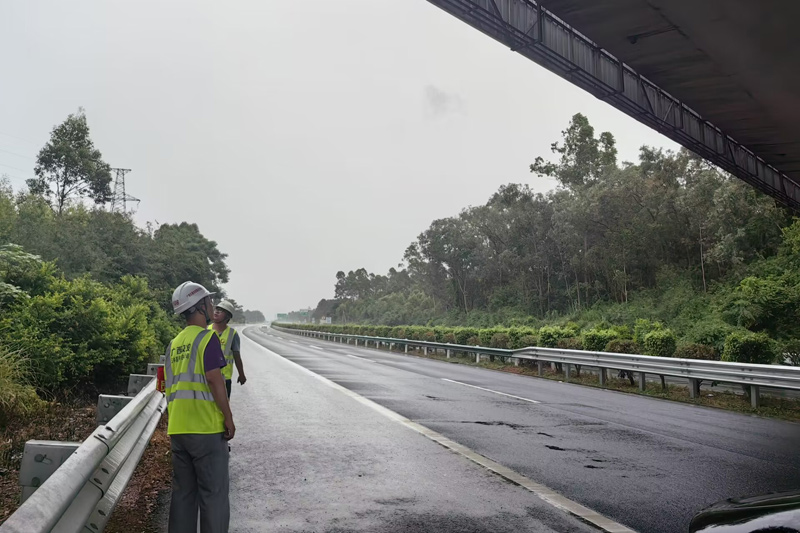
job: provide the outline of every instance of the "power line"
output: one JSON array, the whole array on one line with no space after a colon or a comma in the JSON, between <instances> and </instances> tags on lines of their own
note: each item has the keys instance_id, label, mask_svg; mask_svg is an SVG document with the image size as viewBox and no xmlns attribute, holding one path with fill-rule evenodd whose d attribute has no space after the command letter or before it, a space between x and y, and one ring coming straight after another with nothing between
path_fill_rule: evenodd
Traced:
<instances>
[{"instance_id":1,"label":"power line","mask_svg":"<svg viewBox=\"0 0 800 533\"><path fill-rule=\"evenodd\" d=\"M0 149L0 152L8 153L9 154L24 158L29 159L35 160L35 158L30 156L21 154L7 150L3 149Z\"/></svg>"},{"instance_id":2,"label":"power line","mask_svg":"<svg viewBox=\"0 0 800 533\"><path fill-rule=\"evenodd\" d=\"M24 169L17 167L0 163L0 167L1 166L24 172L30 172L30 170Z\"/></svg>"}]
</instances>

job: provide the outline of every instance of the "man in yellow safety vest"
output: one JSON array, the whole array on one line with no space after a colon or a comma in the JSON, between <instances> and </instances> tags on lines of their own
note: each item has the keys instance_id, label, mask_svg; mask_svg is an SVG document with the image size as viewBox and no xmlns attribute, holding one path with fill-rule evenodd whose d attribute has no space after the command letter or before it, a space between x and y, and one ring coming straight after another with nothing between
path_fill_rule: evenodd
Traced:
<instances>
[{"instance_id":1,"label":"man in yellow safety vest","mask_svg":"<svg viewBox=\"0 0 800 533\"><path fill-rule=\"evenodd\" d=\"M219 337L207 329L213 313L212 294L199 284L186 281L173 292L172 303L174 311L186 321L186 326L171 342L167 349L165 359L165 392L168 402L168 431L171 441L173 469L172 494L169 517L168 533L197 533L198 509L201 533L227 533L229 529L229 451L227 442L234 437L235 429L221 371L226 365Z\"/></svg>"},{"instance_id":2,"label":"man in yellow safety vest","mask_svg":"<svg viewBox=\"0 0 800 533\"><path fill-rule=\"evenodd\" d=\"M237 382L244 386L246 380L240 350L241 341L238 332L233 328L228 326L229 321L232 319L235 309L233 304L229 301L223 300L216 305L213 317L213 321L209 328L214 330L220 338L222 349L226 362L226 366L222 371L226 383L227 395L230 399L232 384L233 367L235 363L238 375Z\"/></svg>"}]
</instances>

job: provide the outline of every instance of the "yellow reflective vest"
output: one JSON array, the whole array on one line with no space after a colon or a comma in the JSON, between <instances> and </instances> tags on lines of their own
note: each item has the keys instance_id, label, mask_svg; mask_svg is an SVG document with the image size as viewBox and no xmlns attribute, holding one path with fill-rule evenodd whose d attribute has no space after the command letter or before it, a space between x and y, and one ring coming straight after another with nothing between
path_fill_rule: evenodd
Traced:
<instances>
[{"instance_id":1,"label":"yellow reflective vest","mask_svg":"<svg viewBox=\"0 0 800 533\"><path fill-rule=\"evenodd\" d=\"M187 326L168 346L165 359L165 394L167 398L169 418L168 425L168 434L212 434L224 432L224 417L214 399L206 379L204 364L205 350L214 334L199 326Z\"/></svg>"},{"instance_id":2,"label":"yellow reflective vest","mask_svg":"<svg viewBox=\"0 0 800 533\"><path fill-rule=\"evenodd\" d=\"M224 357L225 357L226 365L221 371L226 380L232 380L234 363L235 362L232 349L233 339L236 333L236 329L226 326L226 328L221 334L217 333L219 337ZM208 329L213 331L213 325L209 325Z\"/></svg>"}]
</instances>

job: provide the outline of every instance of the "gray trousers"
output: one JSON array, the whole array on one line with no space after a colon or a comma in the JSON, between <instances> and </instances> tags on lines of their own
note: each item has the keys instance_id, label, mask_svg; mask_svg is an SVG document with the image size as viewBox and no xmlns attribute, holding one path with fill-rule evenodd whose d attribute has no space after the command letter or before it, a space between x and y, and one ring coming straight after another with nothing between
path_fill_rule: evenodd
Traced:
<instances>
[{"instance_id":1,"label":"gray trousers","mask_svg":"<svg viewBox=\"0 0 800 533\"><path fill-rule=\"evenodd\" d=\"M228 533L230 513L229 502L229 454L227 441L223 437L223 433L217 434L184 434L171 436L171 444L173 467L172 493L169 518L169 533L197 533L198 508L200 519L200 533Z\"/></svg>"}]
</instances>

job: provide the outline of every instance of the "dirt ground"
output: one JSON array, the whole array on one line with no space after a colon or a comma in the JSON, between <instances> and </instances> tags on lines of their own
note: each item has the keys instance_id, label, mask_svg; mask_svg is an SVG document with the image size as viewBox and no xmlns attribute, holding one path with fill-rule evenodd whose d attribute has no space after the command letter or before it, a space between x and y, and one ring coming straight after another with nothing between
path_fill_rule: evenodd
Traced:
<instances>
[{"instance_id":1,"label":"dirt ground","mask_svg":"<svg viewBox=\"0 0 800 533\"><path fill-rule=\"evenodd\" d=\"M21 490L19 486L19 469L25 442L33 439L81 442L96 428L95 407L86 405L65 405L53 403L31 416L9 420L6 426L0 428L0 524L17 509ZM164 417L155 432L132 479L117 505L105 531L109 533L160 533L165 530L165 514L162 508L164 500L168 502L172 468L169 439L166 433L166 417Z\"/></svg>"},{"instance_id":2,"label":"dirt ground","mask_svg":"<svg viewBox=\"0 0 800 533\"><path fill-rule=\"evenodd\" d=\"M96 428L95 407L84 404L67 405L54 402L48 404L42 409L28 416L19 416L7 421L6 425L0 428L0 524L18 508L21 490L19 483L19 469L25 442L29 440L49 440L81 442Z\"/></svg>"},{"instance_id":3,"label":"dirt ground","mask_svg":"<svg viewBox=\"0 0 800 533\"><path fill-rule=\"evenodd\" d=\"M146 450L132 479L117 505L106 528L106 533L160 533L165 530L166 515L163 508L164 500L168 501L172 473L170 441L166 431L167 418L163 417Z\"/></svg>"}]
</instances>

